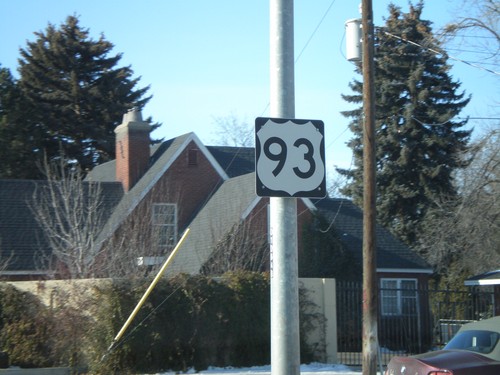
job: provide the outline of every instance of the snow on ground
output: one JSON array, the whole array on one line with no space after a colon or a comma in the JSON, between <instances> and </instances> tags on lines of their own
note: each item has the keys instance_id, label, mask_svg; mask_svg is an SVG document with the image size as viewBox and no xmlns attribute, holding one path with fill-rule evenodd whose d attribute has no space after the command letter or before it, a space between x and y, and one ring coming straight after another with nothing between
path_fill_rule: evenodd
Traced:
<instances>
[{"instance_id":1,"label":"snow on ground","mask_svg":"<svg viewBox=\"0 0 500 375\"><path fill-rule=\"evenodd\" d=\"M305 365L301 365L300 370L301 375L312 375L316 374L325 375L359 375L362 371L356 371L343 365L338 365L315 363ZM241 368L210 368L204 371L199 372L199 374L222 375L229 375L234 374L245 375L270 375L271 371L270 366L257 366L259 367ZM172 372L166 372L156 375L173 375L178 373ZM195 370L191 370L186 373L189 374L195 374Z\"/></svg>"}]
</instances>

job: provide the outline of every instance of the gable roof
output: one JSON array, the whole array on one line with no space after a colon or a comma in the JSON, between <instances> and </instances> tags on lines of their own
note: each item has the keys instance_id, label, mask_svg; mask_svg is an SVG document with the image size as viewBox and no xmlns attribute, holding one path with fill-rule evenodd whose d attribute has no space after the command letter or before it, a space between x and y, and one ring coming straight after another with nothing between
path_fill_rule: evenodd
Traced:
<instances>
[{"instance_id":1,"label":"gable roof","mask_svg":"<svg viewBox=\"0 0 500 375\"><path fill-rule=\"evenodd\" d=\"M186 238L182 246L185 251L180 250L167 270L167 274L171 275L181 272L195 274L199 272L201 267L209 258L216 242L222 238L234 225L239 223L244 218L244 214L248 208L255 204L255 199L262 199L255 194L255 175L251 173L232 178L224 182L190 224L190 233Z\"/></svg>"},{"instance_id":2,"label":"gable roof","mask_svg":"<svg viewBox=\"0 0 500 375\"><path fill-rule=\"evenodd\" d=\"M183 272L196 273L209 257L215 241L251 212L263 198L257 196L255 192L255 149L247 147L205 146L194 133L188 133L152 146L149 168L133 187L125 194L120 182L116 182L115 161L111 161L96 167L88 175L85 181L99 181L103 188L105 205L104 209L107 220L96 243L101 243L111 236L118 227L148 193L192 141L221 177L222 184L207 200L190 224L191 231L183 246L187 251L180 251L176 257L169 272ZM43 240L41 229L37 224L27 203L32 198L34 189L44 181L13 180L0 180L0 243L0 251L15 251L16 261L12 263L11 269L20 270L36 270L33 256L40 248L47 249L48 245ZM303 201L309 210L319 210L332 224L342 241L359 261L362 257L362 211L347 199L327 199L311 200L303 197ZM431 273L432 271L425 261L381 226L376 225L377 245L377 264L379 272L404 272Z\"/></svg>"},{"instance_id":3,"label":"gable roof","mask_svg":"<svg viewBox=\"0 0 500 375\"><path fill-rule=\"evenodd\" d=\"M210 146L203 146L204 151L209 151L204 153L210 157L213 166L219 166L221 175L226 175L225 179L253 172L255 171L255 148L251 147ZM85 180L100 181L116 181L116 161L112 160L94 167ZM181 139L191 135L195 137L197 145L200 146L201 142L192 132L179 137L164 141L150 147L151 155L150 166L155 165L161 159L165 159L165 152L171 148L173 144Z\"/></svg>"},{"instance_id":4,"label":"gable roof","mask_svg":"<svg viewBox=\"0 0 500 375\"><path fill-rule=\"evenodd\" d=\"M193 274L199 273L201 268L210 257L215 246L233 227L246 219L259 203L266 198L257 196L255 186L255 172L235 176L225 181L189 225L190 231L183 244L184 251L179 251L166 272L168 276L183 272ZM306 198L300 198L308 210L316 210L311 201Z\"/></svg>"},{"instance_id":5,"label":"gable roof","mask_svg":"<svg viewBox=\"0 0 500 375\"><path fill-rule=\"evenodd\" d=\"M49 246L43 234L43 229L37 221L33 213L34 200L35 192L47 186L47 181L39 180L0 180L0 251L3 261L9 258L6 269L1 274L22 275L46 274L43 270L38 271L41 265L37 257L48 253ZM100 185L103 196L102 203L103 215L111 212L123 195L123 189L121 183L113 182L107 182ZM103 221L108 218L104 216Z\"/></svg>"},{"instance_id":6,"label":"gable roof","mask_svg":"<svg viewBox=\"0 0 500 375\"><path fill-rule=\"evenodd\" d=\"M180 251L170 267L169 273L181 272L196 273L209 257L215 241L222 236L221 230L228 230L252 210L261 199L255 192L255 149L248 147L204 146L192 132L152 147L151 166L146 173L123 199L117 207L103 233L103 239L110 235L116 227L133 209L191 140L195 142L221 176L224 182L218 190L207 201L190 224L191 232L182 246L190 251ZM302 199L310 210L318 209L331 221L341 240L358 260L362 259L362 241L363 219L362 211L347 199L333 199L328 198L319 200ZM432 273L430 266L419 256L380 225L376 225L377 247L377 271L382 272L403 272Z\"/></svg>"},{"instance_id":7,"label":"gable roof","mask_svg":"<svg viewBox=\"0 0 500 375\"><path fill-rule=\"evenodd\" d=\"M141 201L151 190L168 169L191 142L195 143L221 177L222 180L227 180L229 177L212 155L195 134L191 132L161 143L152 148L152 154L149 168L146 172L130 190L124 196L113 212L110 218L103 228L97 242L101 244L112 235L119 226L137 206ZM96 174L90 173L88 179L95 180L101 177L103 170L98 170ZM110 162L102 169L106 169L116 165Z\"/></svg>"},{"instance_id":8,"label":"gable roof","mask_svg":"<svg viewBox=\"0 0 500 375\"><path fill-rule=\"evenodd\" d=\"M218 146L207 146L208 151L212 154L219 164L229 177L234 177L253 172L255 171L255 148L251 147L240 147Z\"/></svg>"},{"instance_id":9,"label":"gable roof","mask_svg":"<svg viewBox=\"0 0 500 375\"><path fill-rule=\"evenodd\" d=\"M325 198L314 202L319 211L327 218L343 243L350 252L360 261L362 260L363 226L363 214L361 210L349 200L338 198ZM380 225L376 224L375 232L376 236L376 259L378 272L393 272L432 273L431 267L419 256L407 246L396 238L386 229Z\"/></svg>"}]
</instances>

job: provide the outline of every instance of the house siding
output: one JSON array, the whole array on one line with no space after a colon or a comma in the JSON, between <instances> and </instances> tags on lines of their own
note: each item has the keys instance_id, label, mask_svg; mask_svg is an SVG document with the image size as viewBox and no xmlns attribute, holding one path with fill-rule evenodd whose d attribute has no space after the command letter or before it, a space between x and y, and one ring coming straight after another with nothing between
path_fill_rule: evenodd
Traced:
<instances>
[{"instance_id":1,"label":"house siding","mask_svg":"<svg viewBox=\"0 0 500 375\"><path fill-rule=\"evenodd\" d=\"M218 173L206 157L198 148L195 142L191 141L161 178L145 199L155 203L177 203L179 209L178 214L178 224L179 230L184 230L207 201L214 193L223 181ZM196 163L193 163L192 157L194 151L197 154Z\"/></svg>"},{"instance_id":2,"label":"house siding","mask_svg":"<svg viewBox=\"0 0 500 375\"><path fill-rule=\"evenodd\" d=\"M165 249L161 249L152 237L153 229L151 222L153 205L159 203L174 203L177 207L177 239L222 182L221 176L202 152L197 152L196 163L193 163L193 151L198 149L196 143L192 140L180 153L147 193L138 203L131 212L119 226L107 243L114 249L127 241L128 245L135 243L137 257L165 256Z\"/></svg>"},{"instance_id":3,"label":"house siding","mask_svg":"<svg viewBox=\"0 0 500 375\"><path fill-rule=\"evenodd\" d=\"M265 198L260 200L260 201L248 216L246 220L251 226L251 230L255 237L261 238L270 236L268 222L269 224L269 211L268 207L270 203L268 198ZM298 253L303 252L303 229L309 225L312 219L312 213L306 206L301 199L297 199L297 241ZM269 262L266 267L266 271L269 271Z\"/></svg>"}]
</instances>

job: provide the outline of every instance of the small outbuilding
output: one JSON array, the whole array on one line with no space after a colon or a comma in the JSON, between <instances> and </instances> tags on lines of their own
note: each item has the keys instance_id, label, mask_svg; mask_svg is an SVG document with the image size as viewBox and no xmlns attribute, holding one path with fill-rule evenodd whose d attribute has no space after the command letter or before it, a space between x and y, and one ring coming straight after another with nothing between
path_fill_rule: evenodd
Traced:
<instances>
[{"instance_id":1,"label":"small outbuilding","mask_svg":"<svg viewBox=\"0 0 500 375\"><path fill-rule=\"evenodd\" d=\"M496 269L498 270L490 271L477 275L473 276L465 280L464 284L467 286L492 286L494 294L494 306L493 310L494 316L500 316L500 269Z\"/></svg>"}]
</instances>

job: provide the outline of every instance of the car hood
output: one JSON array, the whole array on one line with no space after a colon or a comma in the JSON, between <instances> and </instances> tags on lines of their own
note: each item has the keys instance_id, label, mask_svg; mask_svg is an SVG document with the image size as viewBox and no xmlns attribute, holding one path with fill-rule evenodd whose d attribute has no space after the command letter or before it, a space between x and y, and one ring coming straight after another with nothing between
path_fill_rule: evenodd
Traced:
<instances>
[{"instance_id":1,"label":"car hood","mask_svg":"<svg viewBox=\"0 0 500 375\"><path fill-rule=\"evenodd\" d=\"M420 375L427 374L429 371L443 369L451 370L456 374L475 374L472 369L477 368L477 374L489 374L490 372L484 372L484 369L495 367L490 371L498 371L500 364L496 361L473 352L460 350L442 350L431 352L410 357L394 357L391 361L388 367L388 375ZM490 373L493 374L499 374L495 372Z\"/></svg>"}]
</instances>

